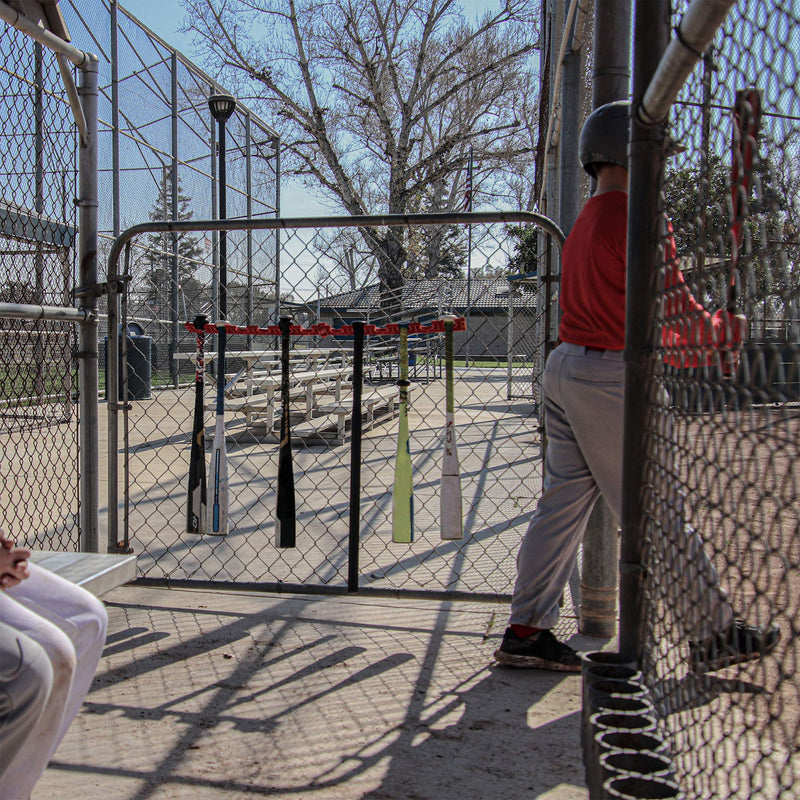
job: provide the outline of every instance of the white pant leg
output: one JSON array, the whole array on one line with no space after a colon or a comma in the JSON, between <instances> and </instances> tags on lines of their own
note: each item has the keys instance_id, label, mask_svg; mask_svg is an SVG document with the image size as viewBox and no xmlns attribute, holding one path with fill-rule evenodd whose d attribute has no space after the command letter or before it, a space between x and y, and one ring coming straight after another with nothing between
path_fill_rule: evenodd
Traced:
<instances>
[{"instance_id":1,"label":"white pant leg","mask_svg":"<svg viewBox=\"0 0 800 800\"><path fill-rule=\"evenodd\" d=\"M621 503L624 366L621 353L606 355L594 352L585 353L582 347L562 344L548 357L543 384L547 446L543 493L520 548L517 561L518 571L512 602L510 623L550 628L556 624L559 613L558 601L574 566L576 554L593 507L601 491L615 514L619 516Z\"/></svg>"},{"instance_id":2,"label":"white pant leg","mask_svg":"<svg viewBox=\"0 0 800 800\"><path fill-rule=\"evenodd\" d=\"M51 695L41 719L33 733L11 763L0 791L0 800L15 800L28 797L80 708L92 682L105 640L107 615L103 604L86 590L32 563L30 577L0 597L0 620L23 632L42 645L52 662L54 678Z\"/></svg>"},{"instance_id":3,"label":"white pant leg","mask_svg":"<svg viewBox=\"0 0 800 800\"><path fill-rule=\"evenodd\" d=\"M0 786L7 768L15 755L39 720L49 697L53 679L52 665L43 648L29 637L4 623L0 623Z\"/></svg>"}]
</instances>

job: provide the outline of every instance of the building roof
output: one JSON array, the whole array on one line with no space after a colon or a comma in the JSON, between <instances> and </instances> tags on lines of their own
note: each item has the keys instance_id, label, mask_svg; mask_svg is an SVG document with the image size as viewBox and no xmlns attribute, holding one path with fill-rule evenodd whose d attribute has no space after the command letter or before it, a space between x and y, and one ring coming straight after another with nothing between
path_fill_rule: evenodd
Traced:
<instances>
[{"instance_id":1,"label":"building roof","mask_svg":"<svg viewBox=\"0 0 800 800\"><path fill-rule=\"evenodd\" d=\"M437 314L441 311L464 310L468 307L475 310L507 309L508 305L509 280L506 276L487 278L473 278L468 289L467 279L450 279L442 278L413 280L407 281L401 289L403 310L422 310L429 309ZM308 301L305 305L314 305L318 302L321 310L340 313L355 309L379 311L380 305L379 283L368 286ZM529 293L514 292L514 307L532 305L534 295Z\"/></svg>"}]
</instances>

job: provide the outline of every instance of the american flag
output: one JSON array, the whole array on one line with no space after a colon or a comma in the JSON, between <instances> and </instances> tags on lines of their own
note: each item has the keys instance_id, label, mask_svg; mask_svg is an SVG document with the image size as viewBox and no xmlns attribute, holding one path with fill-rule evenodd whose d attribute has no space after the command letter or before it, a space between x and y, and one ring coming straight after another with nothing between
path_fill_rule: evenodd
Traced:
<instances>
[{"instance_id":1,"label":"american flag","mask_svg":"<svg viewBox=\"0 0 800 800\"><path fill-rule=\"evenodd\" d=\"M467 167L465 193L463 210L466 212L472 212L473 188L472 182L473 164L473 151L470 147L468 166Z\"/></svg>"}]
</instances>

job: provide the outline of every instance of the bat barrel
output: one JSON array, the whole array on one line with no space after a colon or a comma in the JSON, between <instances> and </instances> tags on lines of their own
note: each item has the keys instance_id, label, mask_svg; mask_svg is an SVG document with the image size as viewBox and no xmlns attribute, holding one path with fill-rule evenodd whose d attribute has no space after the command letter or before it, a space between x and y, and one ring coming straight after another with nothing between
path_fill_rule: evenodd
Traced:
<instances>
[{"instance_id":1,"label":"bat barrel","mask_svg":"<svg viewBox=\"0 0 800 800\"><path fill-rule=\"evenodd\" d=\"M361 467L362 427L362 418L361 411L363 380L364 322L356 319L352 324L354 337L353 348L353 372L352 385L353 399L351 429L350 499L349 517L348 592L358 592L359 572L360 517Z\"/></svg>"},{"instance_id":2,"label":"bat barrel","mask_svg":"<svg viewBox=\"0 0 800 800\"><path fill-rule=\"evenodd\" d=\"M186 533L205 534L207 510L207 486L206 482L204 408L203 404L204 386L204 328L207 322L206 315L197 315L194 320L194 324L198 331L196 338L197 346L195 381L195 401L190 456L187 504L187 516Z\"/></svg>"},{"instance_id":3,"label":"bat barrel","mask_svg":"<svg viewBox=\"0 0 800 800\"><path fill-rule=\"evenodd\" d=\"M296 547L296 514L290 422L289 369L289 338L292 316L282 315L279 321L279 327L281 331L281 367L282 371L281 386L281 423L278 459L278 472L276 514L276 544L282 548Z\"/></svg>"},{"instance_id":4,"label":"bat barrel","mask_svg":"<svg viewBox=\"0 0 800 800\"><path fill-rule=\"evenodd\" d=\"M410 454L410 438L408 420L408 387L410 383L408 379L408 322L398 322L400 333L400 378L397 383L400 388L400 405L398 423L398 440L393 491L392 510L392 540L397 543L409 543L413 541L414 530L413 515L413 478Z\"/></svg>"}]
</instances>

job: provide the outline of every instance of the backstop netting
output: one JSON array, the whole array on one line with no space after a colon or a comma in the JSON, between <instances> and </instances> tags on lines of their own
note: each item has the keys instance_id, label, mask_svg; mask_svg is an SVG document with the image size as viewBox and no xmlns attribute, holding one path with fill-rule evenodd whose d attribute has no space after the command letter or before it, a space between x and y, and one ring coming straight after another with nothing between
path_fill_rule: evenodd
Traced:
<instances>
[{"instance_id":1,"label":"backstop netting","mask_svg":"<svg viewBox=\"0 0 800 800\"><path fill-rule=\"evenodd\" d=\"M644 677L656 704L683 791L691 798L794 798L800 792L797 611L800 600L800 532L798 528L798 432L800 424L800 386L798 371L798 310L800 99L799 94L800 10L796 3L761 3L743 0L737 3L680 94L671 116L671 137L687 149L666 162L662 204L674 230L675 258L668 226L663 224L660 277L652 299L656 306L651 379L646 389L651 402L644 484L645 588ZM704 669L709 636L730 622L730 613L752 625L780 630L780 642L769 656L721 669ZM676 282L676 265L697 300L710 312L726 308L732 278L737 312L746 315L748 333L742 350L732 353L709 347L710 323L688 310ZM761 106L760 127L750 123L757 100L740 105L742 137L737 141L734 108L738 89L757 88ZM689 3L674 3L676 25ZM738 262L733 253L742 226Z\"/></svg>"}]
</instances>

